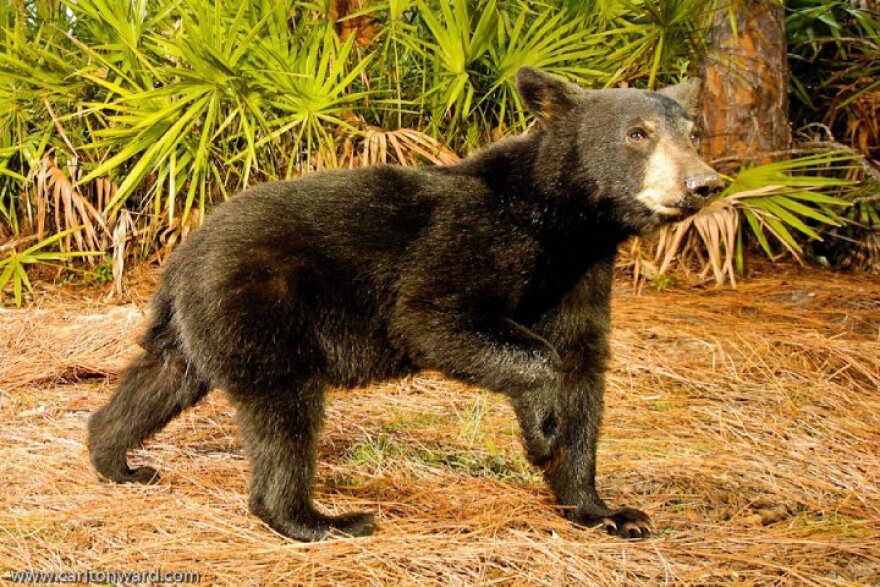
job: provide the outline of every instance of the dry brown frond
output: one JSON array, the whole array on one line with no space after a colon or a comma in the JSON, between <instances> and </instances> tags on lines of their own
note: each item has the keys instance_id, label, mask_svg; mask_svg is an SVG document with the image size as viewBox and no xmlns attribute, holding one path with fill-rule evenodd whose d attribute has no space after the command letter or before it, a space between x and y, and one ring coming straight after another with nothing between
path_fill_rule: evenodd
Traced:
<instances>
[{"instance_id":1,"label":"dry brown frond","mask_svg":"<svg viewBox=\"0 0 880 587\"><path fill-rule=\"evenodd\" d=\"M101 250L110 234L102 214L83 194L71 178L76 176L77 162L73 158L68 161L69 175L59 166L55 157L50 154L43 157L40 168L35 170L35 194L37 215L36 222L36 231L40 238L45 234L47 218L51 212L54 222L54 232L60 232L82 226L84 230L78 230L60 241L60 250L65 251L90 251ZM90 263L94 262L93 258L88 258Z\"/></svg>"},{"instance_id":2,"label":"dry brown frond","mask_svg":"<svg viewBox=\"0 0 880 587\"><path fill-rule=\"evenodd\" d=\"M328 14L341 40L346 41L354 34L356 43L359 47L369 47L374 44L374 40L378 32L377 24L370 15L356 15L365 8L366 0L333 0L330 4Z\"/></svg>"},{"instance_id":3,"label":"dry brown frond","mask_svg":"<svg viewBox=\"0 0 880 587\"><path fill-rule=\"evenodd\" d=\"M851 247L847 255L841 264L841 267L848 270L861 271L880 275L880 227L873 230L865 230Z\"/></svg>"},{"instance_id":4,"label":"dry brown frond","mask_svg":"<svg viewBox=\"0 0 880 587\"><path fill-rule=\"evenodd\" d=\"M415 166L427 163L439 165L456 163L460 159L452 150L426 134L412 129L404 128L391 131L368 125L358 136L351 136L346 139L339 161L341 167L360 167L378 164L395 163L406 166Z\"/></svg>"},{"instance_id":5,"label":"dry brown frond","mask_svg":"<svg viewBox=\"0 0 880 587\"><path fill-rule=\"evenodd\" d=\"M848 141L868 157L875 158L880 157L880 90L864 92L850 104L851 115L846 116L846 133Z\"/></svg>"},{"instance_id":6,"label":"dry brown frond","mask_svg":"<svg viewBox=\"0 0 880 587\"><path fill-rule=\"evenodd\" d=\"M753 215L765 234L770 234L797 262L802 263L802 253L793 247L766 219L773 214L763 208L750 205L749 199L784 192L783 186L771 185L757 189L742 191L714 201L694 215L680 222L662 228L654 237L644 240L634 239L625 249L621 264L633 271L635 283L644 277L655 278L669 272L674 264L686 271L690 265L697 266L700 279L706 279L711 271L714 282L721 285L728 281L733 288L737 287L735 262L736 258L737 236L741 228L740 210L747 210ZM642 249L646 244L654 242L654 258L650 260Z\"/></svg>"},{"instance_id":7,"label":"dry brown frond","mask_svg":"<svg viewBox=\"0 0 880 587\"><path fill-rule=\"evenodd\" d=\"M123 209L117 217L113 231L111 247L112 251L112 271L114 288L110 293L123 294L123 280L126 258L126 246L128 241L135 233L135 227L131 215L127 209Z\"/></svg>"}]
</instances>

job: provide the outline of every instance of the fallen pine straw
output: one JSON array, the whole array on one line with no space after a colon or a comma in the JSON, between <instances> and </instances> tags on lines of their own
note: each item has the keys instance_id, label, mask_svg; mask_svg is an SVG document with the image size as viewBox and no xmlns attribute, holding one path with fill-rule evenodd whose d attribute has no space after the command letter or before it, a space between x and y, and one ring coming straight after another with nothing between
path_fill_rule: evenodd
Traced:
<instances>
[{"instance_id":1,"label":"fallen pine straw","mask_svg":"<svg viewBox=\"0 0 880 587\"><path fill-rule=\"evenodd\" d=\"M0 478L4 479L0 512L0 571L165 570L197 571L207 585L879 585L880 574L880 283L865 278L792 271L746 281L738 290L667 291L637 297L621 286L615 297L614 353L599 464L599 488L613 504L638 506L652 513L658 533L648 541L628 542L572 526L559 517L539 476L523 461L511 412L500 398L429 374L365 390L332 392L322 446L319 501L331 513L365 508L376 512L380 528L371 538L303 544L283 539L247 513L247 465L229 406L219 392L177 420L134 456L135 462L155 464L165 476L155 487L118 486L96 481L83 446L85 420L110 395L114 377L130 354L142 320L143 302L121 306L56 295L30 310L0 310Z\"/></svg>"}]
</instances>

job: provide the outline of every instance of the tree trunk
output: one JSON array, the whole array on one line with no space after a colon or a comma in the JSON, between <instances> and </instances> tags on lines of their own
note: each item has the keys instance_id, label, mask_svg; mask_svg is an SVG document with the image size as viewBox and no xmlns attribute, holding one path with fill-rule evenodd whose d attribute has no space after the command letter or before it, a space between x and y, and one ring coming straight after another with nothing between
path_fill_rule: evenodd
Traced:
<instances>
[{"instance_id":1,"label":"tree trunk","mask_svg":"<svg viewBox=\"0 0 880 587\"><path fill-rule=\"evenodd\" d=\"M788 69L783 2L779 0L720 0L708 41L708 53L701 66L701 74L704 80L704 111L705 127L704 154L708 160L723 160L733 163L749 160L761 160L761 154L791 147L791 130L788 118ZM731 27L731 13L735 17L736 28Z\"/></svg>"}]
</instances>

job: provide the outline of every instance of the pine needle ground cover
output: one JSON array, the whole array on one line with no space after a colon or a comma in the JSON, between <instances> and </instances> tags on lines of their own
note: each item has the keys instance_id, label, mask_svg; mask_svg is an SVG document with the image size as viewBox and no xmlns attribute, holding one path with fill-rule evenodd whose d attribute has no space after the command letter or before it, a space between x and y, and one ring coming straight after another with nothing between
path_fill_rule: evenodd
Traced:
<instances>
[{"instance_id":1,"label":"pine needle ground cover","mask_svg":"<svg viewBox=\"0 0 880 587\"><path fill-rule=\"evenodd\" d=\"M229 403L217 392L154 438L132 460L156 466L164 476L157 486L122 486L99 482L89 466L84 443L86 418L107 399L126 358L133 352L151 286L132 287L132 302L113 306L81 293L60 292L25 310L0 308L0 571L196 571L204 585L878 585L880 578L880 288L877 280L774 266L734 290L669 290L636 296L622 281L615 289L613 347L604 431L599 450L598 488L614 503L641 507L653 515L657 535L643 542L629 542L574 527L558 516L541 478L522 458L513 414L501 398L427 373L401 382L331 393L323 438L318 499L331 512L365 509L377 512L378 531L372 538L303 544L281 538L247 512L247 466Z\"/></svg>"}]
</instances>

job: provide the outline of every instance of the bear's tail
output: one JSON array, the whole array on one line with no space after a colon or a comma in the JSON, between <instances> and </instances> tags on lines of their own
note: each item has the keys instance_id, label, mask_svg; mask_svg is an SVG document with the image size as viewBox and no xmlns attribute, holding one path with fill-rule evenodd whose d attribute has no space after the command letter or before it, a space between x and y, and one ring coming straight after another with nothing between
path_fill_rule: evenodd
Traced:
<instances>
[{"instance_id":1,"label":"bear's tail","mask_svg":"<svg viewBox=\"0 0 880 587\"><path fill-rule=\"evenodd\" d=\"M129 468L126 453L163 428L183 410L196 404L210 389L208 382L199 374L180 348L177 333L173 323L174 308L171 296L162 287L156 296L147 330L142 340L143 352L133 360L124 372L119 385L110 402L91 416L88 426L88 439L91 461L97 472L115 482L153 482L157 477L156 471L149 467Z\"/></svg>"}]
</instances>

